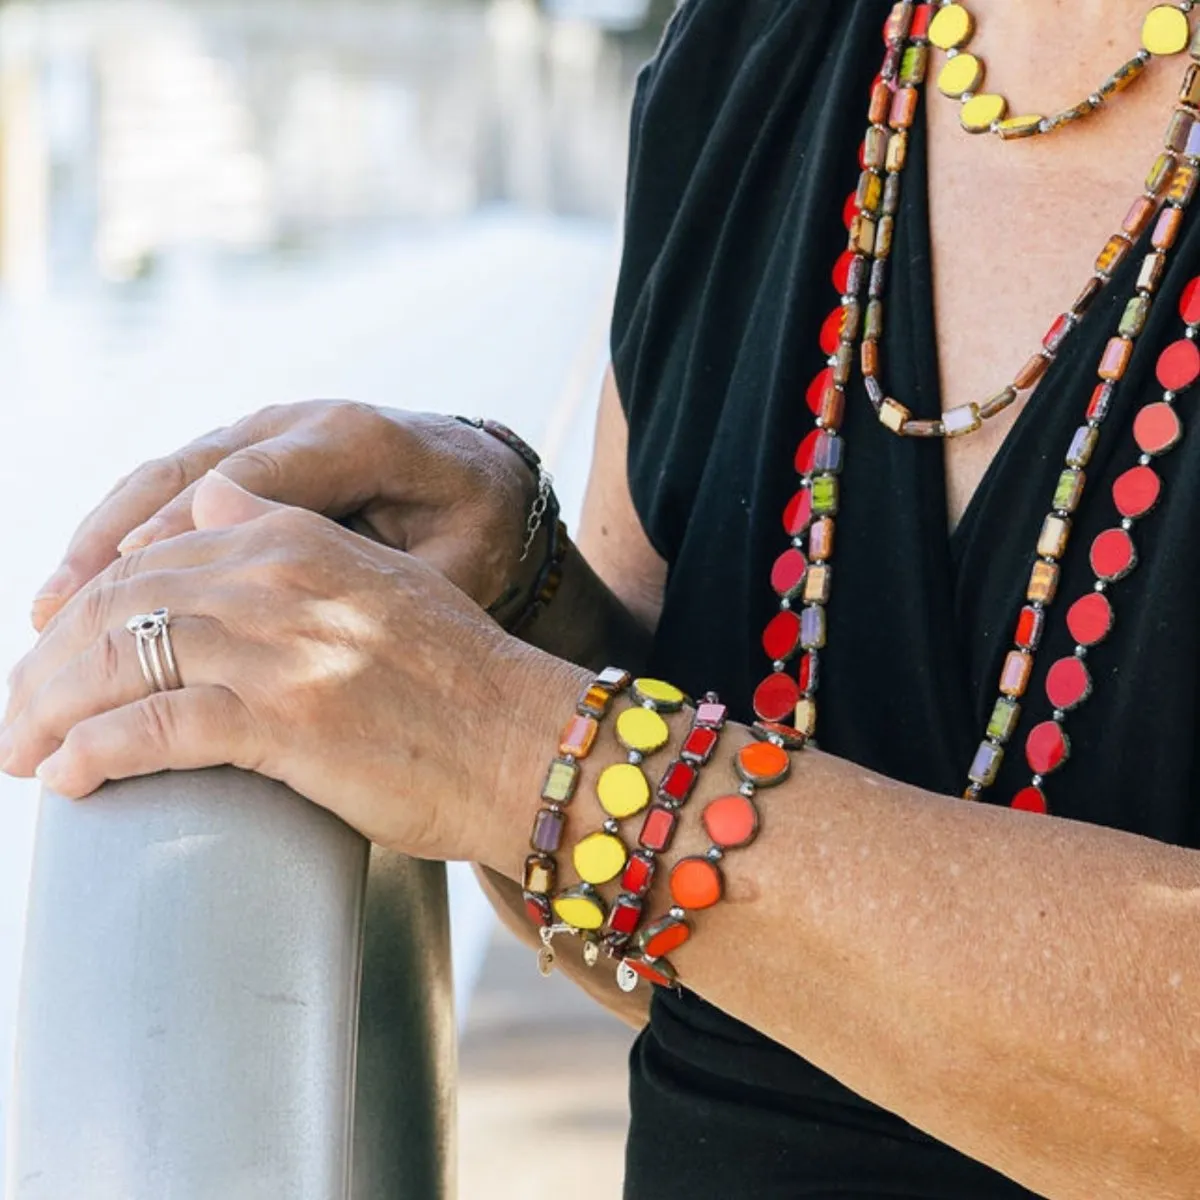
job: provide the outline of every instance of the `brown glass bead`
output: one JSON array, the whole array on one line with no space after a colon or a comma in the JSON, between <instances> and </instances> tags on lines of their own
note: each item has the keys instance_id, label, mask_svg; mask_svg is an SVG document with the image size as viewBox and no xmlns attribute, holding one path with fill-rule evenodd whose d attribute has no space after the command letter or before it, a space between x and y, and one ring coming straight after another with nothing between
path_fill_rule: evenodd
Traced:
<instances>
[{"instance_id":1,"label":"brown glass bead","mask_svg":"<svg viewBox=\"0 0 1200 1200\"><path fill-rule=\"evenodd\" d=\"M1195 196L1200 172L1195 164L1189 162L1179 164L1173 176L1166 195L1167 200L1182 207L1188 205Z\"/></svg>"},{"instance_id":2,"label":"brown glass bead","mask_svg":"<svg viewBox=\"0 0 1200 1200\"><path fill-rule=\"evenodd\" d=\"M828 602L831 594L831 568L826 565L815 566L811 564L805 578L803 592L803 599L805 603L815 603L824 604Z\"/></svg>"},{"instance_id":3,"label":"brown glass bead","mask_svg":"<svg viewBox=\"0 0 1200 1200\"><path fill-rule=\"evenodd\" d=\"M892 173L886 176L882 204L882 211L887 215L895 215L899 207L901 192L901 178L899 174Z\"/></svg>"},{"instance_id":4,"label":"brown glass bead","mask_svg":"<svg viewBox=\"0 0 1200 1200\"><path fill-rule=\"evenodd\" d=\"M1106 276L1112 273L1127 255L1131 247L1130 241L1122 235L1116 234L1109 238L1097 259L1095 265L1096 272Z\"/></svg>"},{"instance_id":5,"label":"brown glass bead","mask_svg":"<svg viewBox=\"0 0 1200 1200\"><path fill-rule=\"evenodd\" d=\"M866 132L863 155L864 167L870 169L882 169L885 164L891 137L887 129L880 126L874 126Z\"/></svg>"},{"instance_id":6,"label":"brown glass bead","mask_svg":"<svg viewBox=\"0 0 1200 1200\"><path fill-rule=\"evenodd\" d=\"M861 292L863 284L867 278L868 264L869 260L864 255L853 255L847 273L846 294L857 295Z\"/></svg>"},{"instance_id":7,"label":"brown glass bead","mask_svg":"<svg viewBox=\"0 0 1200 1200\"><path fill-rule=\"evenodd\" d=\"M892 100L892 91L886 82L880 79L872 89L868 117L869 123L875 125L885 123L889 113Z\"/></svg>"},{"instance_id":8,"label":"brown glass bead","mask_svg":"<svg viewBox=\"0 0 1200 1200\"><path fill-rule=\"evenodd\" d=\"M908 136L907 132L896 132L889 140L887 147L885 166L888 172L898 172L904 169L907 160Z\"/></svg>"},{"instance_id":9,"label":"brown glass bead","mask_svg":"<svg viewBox=\"0 0 1200 1200\"><path fill-rule=\"evenodd\" d=\"M859 213L852 220L849 233L850 248L858 253L870 254L874 251L876 232L876 225L873 219L865 214Z\"/></svg>"},{"instance_id":10,"label":"brown glass bead","mask_svg":"<svg viewBox=\"0 0 1200 1200\"><path fill-rule=\"evenodd\" d=\"M1146 230L1154 216L1156 209L1155 201L1145 196L1136 199L1127 213L1122 225L1123 232L1132 240L1136 240Z\"/></svg>"},{"instance_id":11,"label":"brown glass bead","mask_svg":"<svg viewBox=\"0 0 1200 1200\"><path fill-rule=\"evenodd\" d=\"M1179 97L1180 102L1194 108L1200 107L1200 66L1193 62L1188 68L1181 86Z\"/></svg>"},{"instance_id":12,"label":"brown glass bead","mask_svg":"<svg viewBox=\"0 0 1200 1200\"><path fill-rule=\"evenodd\" d=\"M871 299L882 298L886 289L886 281L887 265L886 260L877 259L873 262L868 287L868 294Z\"/></svg>"},{"instance_id":13,"label":"brown glass bead","mask_svg":"<svg viewBox=\"0 0 1200 1200\"><path fill-rule=\"evenodd\" d=\"M1012 650L1007 656L1002 672L999 687L1000 692L1010 697L1020 697L1025 693L1032 670L1033 660L1030 654Z\"/></svg>"},{"instance_id":14,"label":"brown glass bead","mask_svg":"<svg viewBox=\"0 0 1200 1200\"><path fill-rule=\"evenodd\" d=\"M1101 84L1098 93L1102 98L1107 98L1124 90L1132 84L1144 71L1147 61L1135 56L1120 67Z\"/></svg>"},{"instance_id":15,"label":"brown glass bead","mask_svg":"<svg viewBox=\"0 0 1200 1200\"><path fill-rule=\"evenodd\" d=\"M904 432L906 436L926 438L943 436L944 431L941 421L923 419L911 419L904 425Z\"/></svg>"},{"instance_id":16,"label":"brown glass bead","mask_svg":"<svg viewBox=\"0 0 1200 1200\"><path fill-rule=\"evenodd\" d=\"M1071 527L1070 519L1048 514L1044 521L1037 545L1037 553L1044 558L1060 559L1066 551Z\"/></svg>"},{"instance_id":17,"label":"brown glass bead","mask_svg":"<svg viewBox=\"0 0 1200 1200\"><path fill-rule=\"evenodd\" d=\"M879 220L876 232L875 251L876 259L885 259L890 256L893 241L895 220L892 216L884 216Z\"/></svg>"},{"instance_id":18,"label":"brown glass bead","mask_svg":"<svg viewBox=\"0 0 1200 1200\"><path fill-rule=\"evenodd\" d=\"M984 420L989 419L1010 406L1017 399L1017 390L1013 387L1008 387L993 396L980 407L980 415Z\"/></svg>"},{"instance_id":19,"label":"brown glass bead","mask_svg":"<svg viewBox=\"0 0 1200 1200\"><path fill-rule=\"evenodd\" d=\"M1083 316L1088 310L1103 286L1103 281L1095 276L1089 279L1075 299L1070 310L1077 318Z\"/></svg>"},{"instance_id":20,"label":"brown glass bead","mask_svg":"<svg viewBox=\"0 0 1200 1200\"><path fill-rule=\"evenodd\" d=\"M829 387L823 392L821 406L818 416L823 427L829 430L836 430L840 428L844 414L844 391L839 387Z\"/></svg>"},{"instance_id":21,"label":"brown glass bead","mask_svg":"<svg viewBox=\"0 0 1200 1200\"><path fill-rule=\"evenodd\" d=\"M1145 187L1146 192L1154 196L1158 195L1171 180L1177 161L1173 155L1165 152L1159 155L1146 178Z\"/></svg>"},{"instance_id":22,"label":"brown glass bead","mask_svg":"<svg viewBox=\"0 0 1200 1200\"><path fill-rule=\"evenodd\" d=\"M853 344L841 341L834 355L832 370L833 378L836 383L844 386L849 380L853 367L854 349Z\"/></svg>"},{"instance_id":23,"label":"brown glass bead","mask_svg":"<svg viewBox=\"0 0 1200 1200\"><path fill-rule=\"evenodd\" d=\"M1064 126L1075 122L1091 114L1095 107L1089 99L1085 99L1077 104L1066 109L1061 110L1050 117L1044 123L1044 132L1048 133Z\"/></svg>"},{"instance_id":24,"label":"brown glass bead","mask_svg":"<svg viewBox=\"0 0 1200 1200\"><path fill-rule=\"evenodd\" d=\"M547 855L538 854L526 857L523 881L523 890L544 895L551 893L555 889L557 877L557 868L555 860Z\"/></svg>"},{"instance_id":25,"label":"brown glass bead","mask_svg":"<svg viewBox=\"0 0 1200 1200\"><path fill-rule=\"evenodd\" d=\"M851 300L842 306L842 319L840 337L841 342L852 342L857 340L862 311L861 306L857 300Z\"/></svg>"},{"instance_id":26,"label":"brown glass bead","mask_svg":"<svg viewBox=\"0 0 1200 1200\"><path fill-rule=\"evenodd\" d=\"M1050 604L1053 600L1057 590L1059 574L1059 569L1056 565L1039 560L1034 565L1031 573L1026 595L1029 601Z\"/></svg>"},{"instance_id":27,"label":"brown glass bead","mask_svg":"<svg viewBox=\"0 0 1200 1200\"><path fill-rule=\"evenodd\" d=\"M1155 249L1164 251L1170 249L1175 243L1183 218L1183 209L1169 206L1162 210L1154 227L1151 239L1151 243Z\"/></svg>"},{"instance_id":28,"label":"brown glass bead","mask_svg":"<svg viewBox=\"0 0 1200 1200\"><path fill-rule=\"evenodd\" d=\"M877 213L882 197L883 185L879 175L874 171L867 169L861 173L856 194L856 201L859 209L869 214Z\"/></svg>"},{"instance_id":29,"label":"brown glass bead","mask_svg":"<svg viewBox=\"0 0 1200 1200\"><path fill-rule=\"evenodd\" d=\"M894 5L885 23L884 32L884 40L890 44L895 44L906 39L911 27L914 4L905 0Z\"/></svg>"},{"instance_id":30,"label":"brown glass bead","mask_svg":"<svg viewBox=\"0 0 1200 1200\"><path fill-rule=\"evenodd\" d=\"M1033 387L1043 376L1051 360L1039 352L1029 359L1013 379L1013 385L1019 392Z\"/></svg>"},{"instance_id":31,"label":"brown glass bead","mask_svg":"<svg viewBox=\"0 0 1200 1200\"><path fill-rule=\"evenodd\" d=\"M809 533L808 556L811 562L824 562L832 556L834 544L835 528L834 520L829 517L822 517L812 523Z\"/></svg>"},{"instance_id":32,"label":"brown glass bead","mask_svg":"<svg viewBox=\"0 0 1200 1200\"><path fill-rule=\"evenodd\" d=\"M1136 284L1137 289L1153 293L1156 289L1165 271L1166 259L1165 255L1159 252L1151 252L1145 256L1139 272Z\"/></svg>"},{"instance_id":33,"label":"brown glass bead","mask_svg":"<svg viewBox=\"0 0 1200 1200\"><path fill-rule=\"evenodd\" d=\"M1164 145L1167 150L1176 153L1182 153L1186 147L1188 139L1194 120L1191 114L1183 110L1175 110L1170 120L1164 138Z\"/></svg>"},{"instance_id":34,"label":"brown glass bead","mask_svg":"<svg viewBox=\"0 0 1200 1200\"><path fill-rule=\"evenodd\" d=\"M879 352L878 341L871 339L867 339L862 342L860 355L862 372L864 376L877 376L879 372Z\"/></svg>"},{"instance_id":35,"label":"brown glass bead","mask_svg":"<svg viewBox=\"0 0 1200 1200\"><path fill-rule=\"evenodd\" d=\"M872 298L867 305L865 322L863 332L864 339L871 340L878 340L883 334L883 308L881 300Z\"/></svg>"},{"instance_id":36,"label":"brown glass bead","mask_svg":"<svg viewBox=\"0 0 1200 1200\"><path fill-rule=\"evenodd\" d=\"M889 123L894 129L901 130L909 128L914 122L919 100L919 94L916 88L909 86L898 87L894 94L889 115ZM894 168L889 165L889 170L898 168Z\"/></svg>"}]
</instances>

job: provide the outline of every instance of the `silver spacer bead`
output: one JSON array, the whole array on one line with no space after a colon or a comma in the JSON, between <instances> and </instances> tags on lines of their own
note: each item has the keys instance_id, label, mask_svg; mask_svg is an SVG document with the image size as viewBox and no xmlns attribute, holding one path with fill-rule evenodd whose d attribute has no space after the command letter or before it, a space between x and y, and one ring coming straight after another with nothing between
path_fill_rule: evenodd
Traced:
<instances>
[{"instance_id":1,"label":"silver spacer bead","mask_svg":"<svg viewBox=\"0 0 1200 1200\"><path fill-rule=\"evenodd\" d=\"M1055 709L1052 714L1052 718L1055 722L1060 723L1065 719L1065 712L1060 709Z\"/></svg>"},{"instance_id":2,"label":"silver spacer bead","mask_svg":"<svg viewBox=\"0 0 1200 1200\"><path fill-rule=\"evenodd\" d=\"M775 660L772 665L774 672L779 673L785 670L786 664L781 660Z\"/></svg>"},{"instance_id":3,"label":"silver spacer bead","mask_svg":"<svg viewBox=\"0 0 1200 1200\"><path fill-rule=\"evenodd\" d=\"M784 597L780 602L780 609L783 611L789 611L792 606L790 599Z\"/></svg>"},{"instance_id":4,"label":"silver spacer bead","mask_svg":"<svg viewBox=\"0 0 1200 1200\"><path fill-rule=\"evenodd\" d=\"M1093 586L1093 590L1098 593L1103 593L1107 588L1107 582L1103 580L1098 580Z\"/></svg>"},{"instance_id":5,"label":"silver spacer bead","mask_svg":"<svg viewBox=\"0 0 1200 1200\"><path fill-rule=\"evenodd\" d=\"M1142 453L1138 459L1139 464L1143 466L1148 466L1152 460L1151 455Z\"/></svg>"},{"instance_id":6,"label":"silver spacer bead","mask_svg":"<svg viewBox=\"0 0 1200 1200\"><path fill-rule=\"evenodd\" d=\"M683 919L686 915L684 909L678 906L672 906L668 911L669 916L677 920Z\"/></svg>"},{"instance_id":7,"label":"silver spacer bead","mask_svg":"<svg viewBox=\"0 0 1200 1200\"><path fill-rule=\"evenodd\" d=\"M628 752L627 759L628 763L635 766L639 765L643 762L644 758L643 754L639 751L635 750L631 750Z\"/></svg>"},{"instance_id":8,"label":"silver spacer bead","mask_svg":"<svg viewBox=\"0 0 1200 1200\"><path fill-rule=\"evenodd\" d=\"M1176 398L1176 392L1172 390L1166 390L1163 394L1163 400L1168 403L1173 402Z\"/></svg>"},{"instance_id":9,"label":"silver spacer bead","mask_svg":"<svg viewBox=\"0 0 1200 1200\"><path fill-rule=\"evenodd\" d=\"M740 785L738 790L741 795L748 797L752 797L755 793L755 785L747 782Z\"/></svg>"},{"instance_id":10,"label":"silver spacer bead","mask_svg":"<svg viewBox=\"0 0 1200 1200\"><path fill-rule=\"evenodd\" d=\"M791 540L791 545L795 548L803 550L804 542L802 537L793 537Z\"/></svg>"},{"instance_id":11,"label":"silver spacer bead","mask_svg":"<svg viewBox=\"0 0 1200 1200\"><path fill-rule=\"evenodd\" d=\"M1185 337L1191 340L1195 340L1197 336L1197 327L1193 325L1188 325L1185 330Z\"/></svg>"},{"instance_id":12,"label":"silver spacer bead","mask_svg":"<svg viewBox=\"0 0 1200 1200\"><path fill-rule=\"evenodd\" d=\"M619 824L615 819L609 818L603 824L604 831L611 835L616 835L619 831Z\"/></svg>"},{"instance_id":13,"label":"silver spacer bead","mask_svg":"<svg viewBox=\"0 0 1200 1200\"><path fill-rule=\"evenodd\" d=\"M1087 648L1081 645L1076 646L1074 653L1076 657L1081 660L1086 658L1088 653Z\"/></svg>"},{"instance_id":14,"label":"silver spacer bead","mask_svg":"<svg viewBox=\"0 0 1200 1200\"><path fill-rule=\"evenodd\" d=\"M717 863L724 857L724 853L720 847L713 845L706 851L705 856L710 862Z\"/></svg>"},{"instance_id":15,"label":"silver spacer bead","mask_svg":"<svg viewBox=\"0 0 1200 1200\"><path fill-rule=\"evenodd\" d=\"M1031 784L1036 787L1040 787L1044 780L1043 776L1036 774L1032 776Z\"/></svg>"},{"instance_id":16,"label":"silver spacer bead","mask_svg":"<svg viewBox=\"0 0 1200 1200\"><path fill-rule=\"evenodd\" d=\"M1133 528L1133 520L1130 518L1123 518L1121 522L1121 528L1127 532Z\"/></svg>"},{"instance_id":17,"label":"silver spacer bead","mask_svg":"<svg viewBox=\"0 0 1200 1200\"><path fill-rule=\"evenodd\" d=\"M1100 107L1103 102L1103 97L1098 93L1094 93L1088 96L1088 103L1094 108Z\"/></svg>"}]
</instances>

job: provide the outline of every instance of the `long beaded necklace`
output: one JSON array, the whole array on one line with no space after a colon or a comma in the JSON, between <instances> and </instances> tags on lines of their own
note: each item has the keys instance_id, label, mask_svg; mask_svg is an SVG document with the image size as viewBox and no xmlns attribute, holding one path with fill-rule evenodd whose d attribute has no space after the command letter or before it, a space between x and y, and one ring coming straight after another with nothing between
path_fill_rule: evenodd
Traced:
<instances>
[{"instance_id":1,"label":"long beaded necklace","mask_svg":"<svg viewBox=\"0 0 1200 1200\"><path fill-rule=\"evenodd\" d=\"M807 391L817 427L803 439L794 458L800 486L785 508L783 522L791 543L775 561L769 578L780 607L763 632L763 646L774 668L755 690L753 706L763 723L794 722L787 730L809 739L816 733L820 652L826 645L835 527L845 443L839 433L859 328L860 296L865 283L869 299L861 350L864 381L881 423L894 432L933 436L974 431L985 411L968 405L971 424L946 412L940 421L914 421L903 407L882 395L876 372L886 265L908 142L928 64L929 32L935 4L896 3L883 29L887 48L880 73L871 90L868 129L860 155L864 175L846 208L850 245L833 270L843 303L821 330L821 345L829 360ZM1040 537L1026 595L999 685L1000 695L969 770L965 798L978 799L995 781L1008 743L1017 727L1048 609L1054 601L1073 516L1085 490L1087 468L1116 387L1126 370L1200 177L1200 66L1192 63L1145 190L1097 263L1097 270L1072 309L1054 323L1040 353L1039 379L1066 337L1141 236L1152 226L1151 245L1115 336L1108 341L1097 368L1098 380L1069 448ZM1086 701L1092 686L1083 663L1088 647L1105 638L1112 626L1112 606L1105 594L1110 584L1130 573L1137 561L1130 530L1156 503L1162 484L1148 463L1177 444L1183 430L1172 404L1177 393L1200 378L1200 353L1194 344L1200 321L1200 281L1190 284L1180 304L1187 335L1165 348L1157 366L1165 397L1139 413L1134 433L1142 453L1136 467L1118 479L1113 498L1122 522L1095 538L1090 553L1096 588L1072 606L1067 623L1077 642L1076 654L1053 665L1045 684L1054 715L1031 730L1024 747L1033 778L1012 801L1016 807L1045 812L1044 777L1067 760L1070 745L1063 727L1067 712ZM1017 381L983 408L1012 404ZM794 677L787 665L799 653ZM1200 37L1191 48L1200 59Z\"/></svg>"}]
</instances>

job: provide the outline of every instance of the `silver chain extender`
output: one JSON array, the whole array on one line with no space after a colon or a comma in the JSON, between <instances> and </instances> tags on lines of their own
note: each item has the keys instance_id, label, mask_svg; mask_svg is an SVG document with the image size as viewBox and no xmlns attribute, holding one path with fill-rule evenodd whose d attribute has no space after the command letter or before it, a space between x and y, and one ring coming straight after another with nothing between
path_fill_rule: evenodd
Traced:
<instances>
[{"instance_id":1,"label":"silver chain extender","mask_svg":"<svg viewBox=\"0 0 1200 1200\"><path fill-rule=\"evenodd\" d=\"M539 466L538 471L538 489L526 521L526 534L522 553L518 562L523 562L527 560L548 508L553 482L551 474Z\"/></svg>"}]
</instances>

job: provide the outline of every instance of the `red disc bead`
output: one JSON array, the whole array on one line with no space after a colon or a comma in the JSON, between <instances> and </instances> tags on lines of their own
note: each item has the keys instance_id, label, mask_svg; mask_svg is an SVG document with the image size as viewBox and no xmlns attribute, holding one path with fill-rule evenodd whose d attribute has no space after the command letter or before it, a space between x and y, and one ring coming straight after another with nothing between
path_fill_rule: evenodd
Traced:
<instances>
[{"instance_id":1,"label":"red disc bead","mask_svg":"<svg viewBox=\"0 0 1200 1200\"><path fill-rule=\"evenodd\" d=\"M836 352L840 343L842 329L844 321L844 313L841 305L828 314L821 326L819 338L819 345L824 354L831 355Z\"/></svg>"},{"instance_id":2,"label":"red disc bead","mask_svg":"<svg viewBox=\"0 0 1200 1200\"><path fill-rule=\"evenodd\" d=\"M1040 723L1031 730L1026 741L1026 758L1030 767L1036 774L1047 775L1062 765L1069 755L1069 745L1065 732L1057 722L1051 720Z\"/></svg>"},{"instance_id":3,"label":"red disc bead","mask_svg":"<svg viewBox=\"0 0 1200 1200\"><path fill-rule=\"evenodd\" d=\"M797 450L794 461L795 472L800 475L808 475L812 473L814 465L817 446L822 434L821 429L814 429L807 434L801 442Z\"/></svg>"},{"instance_id":4,"label":"red disc bead","mask_svg":"<svg viewBox=\"0 0 1200 1200\"><path fill-rule=\"evenodd\" d=\"M1073 655L1058 660L1050 667L1045 684L1047 696L1054 708L1067 711L1079 705L1090 695L1092 685L1089 673L1083 661Z\"/></svg>"},{"instance_id":5,"label":"red disc bead","mask_svg":"<svg viewBox=\"0 0 1200 1200\"><path fill-rule=\"evenodd\" d=\"M1013 809L1041 814L1045 814L1048 810L1046 799L1041 789L1033 786L1029 786L1020 790L1014 797L1010 804Z\"/></svg>"},{"instance_id":6,"label":"red disc bead","mask_svg":"<svg viewBox=\"0 0 1200 1200\"><path fill-rule=\"evenodd\" d=\"M756 714L762 720L772 722L785 720L792 716L800 694L797 682L784 672L775 672L762 681L755 690L753 701L753 707Z\"/></svg>"},{"instance_id":7,"label":"red disc bead","mask_svg":"<svg viewBox=\"0 0 1200 1200\"><path fill-rule=\"evenodd\" d=\"M1156 374L1159 382L1165 389L1176 391L1189 387L1200 375L1200 350L1193 341L1185 338L1173 342L1162 351L1157 361Z\"/></svg>"},{"instance_id":8,"label":"red disc bead","mask_svg":"<svg viewBox=\"0 0 1200 1200\"><path fill-rule=\"evenodd\" d=\"M798 549L790 548L778 557L771 571L771 585L780 596L787 598L795 595L802 587L807 570L807 563L803 555Z\"/></svg>"},{"instance_id":9,"label":"red disc bead","mask_svg":"<svg viewBox=\"0 0 1200 1200\"><path fill-rule=\"evenodd\" d=\"M1107 581L1114 581L1128 574L1136 564L1136 553L1132 540L1124 529L1114 528L1100 533L1093 541L1090 552L1090 560L1092 568L1098 578Z\"/></svg>"},{"instance_id":10,"label":"red disc bead","mask_svg":"<svg viewBox=\"0 0 1200 1200\"><path fill-rule=\"evenodd\" d=\"M800 619L797 613L789 610L779 612L768 624L763 633L762 644L767 657L773 661L785 661L793 654L799 644L800 628Z\"/></svg>"},{"instance_id":11,"label":"red disc bead","mask_svg":"<svg viewBox=\"0 0 1200 1200\"><path fill-rule=\"evenodd\" d=\"M1186 285L1181 295L1179 307L1180 315L1185 323L1191 325L1200 324L1200 276L1196 276Z\"/></svg>"},{"instance_id":12,"label":"red disc bead","mask_svg":"<svg viewBox=\"0 0 1200 1200\"><path fill-rule=\"evenodd\" d=\"M758 812L752 800L740 794L730 794L713 800L703 809L702 822L709 837L715 845L722 849L743 847L753 841L758 831Z\"/></svg>"},{"instance_id":13,"label":"red disc bead","mask_svg":"<svg viewBox=\"0 0 1200 1200\"><path fill-rule=\"evenodd\" d=\"M1113 488L1113 498L1116 507L1123 517L1138 518L1152 510L1159 498L1161 491L1161 480L1155 471L1148 467L1139 465L1123 473L1115 482Z\"/></svg>"},{"instance_id":14,"label":"red disc bead","mask_svg":"<svg viewBox=\"0 0 1200 1200\"><path fill-rule=\"evenodd\" d=\"M1135 440L1144 453L1151 455L1159 455L1172 449L1182 437L1182 426L1178 416L1171 405L1164 402L1158 402L1144 406L1135 419L1133 428Z\"/></svg>"},{"instance_id":15,"label":"red disc bead","mask_svg":"<svg viewBox=\"0 0 1200 1200\"><path fill-rule=\"evenodd\" d=\"M826 390L833 386L833 373L832 368L826 367L816 375L808 387L806 393L806 402L811 412L815 415L820 414Z\"/></svg>"},{"instance_id":16,"label":"red disc bead","mask_svg":"<svg viewBox=\"0 0 1200 1200\"><path fill-rule=\"evenodd\" d=\"M812 522L812 493L810 487L803 487L798 490L785 507L783 518L784 531L791 537L797 537L806 532Z\"/></svg>"},{"instance_id":17,"label":"red disc bead","mask_svg":"<svg viewBox=\"0 0 1200 1200\"><path fill-rule=\"evenodd\" d=\"M1068 611L1066 619L1069 632L1076 642L1086 647L1094 645L1104 640L1112 629L1114 616L1110 601L1102 594L1093 592L1082 597L1075 602Z\"/></svg>"}]
</instances>

